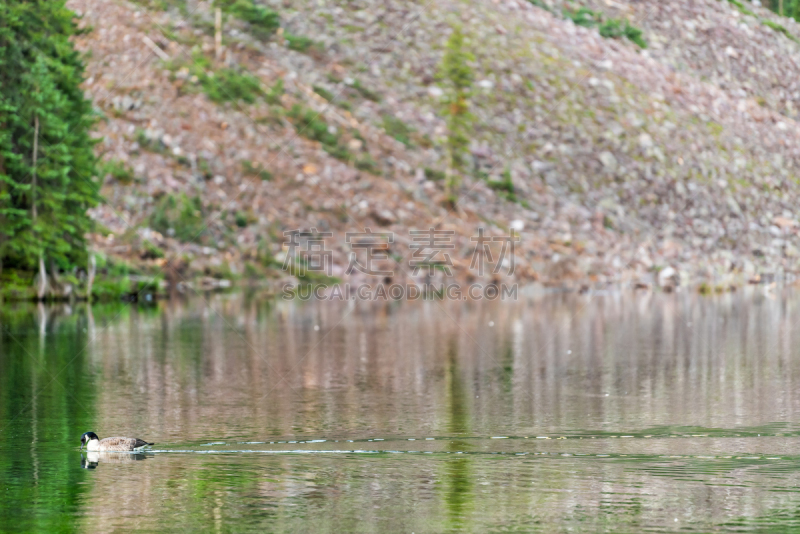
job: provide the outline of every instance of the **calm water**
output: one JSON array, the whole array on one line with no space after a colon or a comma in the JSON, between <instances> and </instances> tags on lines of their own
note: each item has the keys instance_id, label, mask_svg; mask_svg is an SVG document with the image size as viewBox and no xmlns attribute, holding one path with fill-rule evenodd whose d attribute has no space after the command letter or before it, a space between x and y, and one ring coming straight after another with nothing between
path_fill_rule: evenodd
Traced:
<instances>
[{"instance_id":1,"label":"calm water","mask_svg":"<svg viewBox=\"0 0 800 534\"><path fill-rule=\"evenodd\" d=\"M124 305L69 308L5 307L0 312L0 531L125 531L428 532L769 531L800 526L800 294L751 290L718 297L677 294L552 295L502 303L461 304L436 301L394 304L252 302L234 294L142 307ZM90 429L103 436L130 435L158 442L147 455L80 455L79 436Z\"/></svg>"}]
</instances>

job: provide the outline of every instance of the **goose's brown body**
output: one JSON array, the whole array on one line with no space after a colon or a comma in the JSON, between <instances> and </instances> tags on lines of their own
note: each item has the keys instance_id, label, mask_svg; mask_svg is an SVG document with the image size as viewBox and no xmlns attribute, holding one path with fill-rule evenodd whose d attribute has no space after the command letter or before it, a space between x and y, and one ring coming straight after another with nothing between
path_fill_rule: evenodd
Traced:
<instances>
[{"instance_id":1,"label":"goose's brown body","mask_svg":"<svg viewBox=\"0 0 800 534\"><path fill-rule=\"evenodd\" d=\"M111 437L100 440L91 440L88 444L88 450L101 452L105 451L110 452L115 452L132 451L148 445L153 445L153 444L137 438L115 437Z\"/></svg>"}]
</instances>

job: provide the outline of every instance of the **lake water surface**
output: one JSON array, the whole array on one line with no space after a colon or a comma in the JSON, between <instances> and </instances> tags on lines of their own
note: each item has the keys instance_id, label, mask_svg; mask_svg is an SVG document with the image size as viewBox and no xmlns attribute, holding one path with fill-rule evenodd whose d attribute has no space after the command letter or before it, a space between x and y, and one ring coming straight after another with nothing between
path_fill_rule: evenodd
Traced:
<instances>
[{"instance_id":1,"label":"lake water surface","mask_svg":"<svg viewBox=\"0 0 800 534\"><path fill-rule=\"evenodd\" d=\"M257 302L240 295L205 296L148 307L124 304L86 308L7 306L0 309L0 528L5 531L415 532L619 532L770 531L800 527L800 294L752 289L710 298L691 294L620 293L529 297L515 302L458 303L437 301L407 303ZM147 455L79 453L81 433L137 436L157 443Z\"/></svg>"}]
</instances>

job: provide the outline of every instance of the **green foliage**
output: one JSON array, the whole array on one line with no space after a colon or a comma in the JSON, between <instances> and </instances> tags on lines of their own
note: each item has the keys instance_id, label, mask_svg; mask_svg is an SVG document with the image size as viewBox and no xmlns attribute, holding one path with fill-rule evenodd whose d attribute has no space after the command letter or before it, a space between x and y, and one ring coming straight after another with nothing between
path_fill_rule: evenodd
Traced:
<instances>
[{"instance_id":1,"label":"green foliage","mask_svg":"<svg viewBox=\"0 0 800 534\"><path fill-rule=\"evenodd\" d=\"M599 24L601 18L601 14L584 7L582 7L574 12L566 10L564 12L564 17L572 20L574 24L584 27L593 27Z\"/></svg>"},{"instance_id":2,"label":"green foliage","mask_svg":"<svg viewBox=\"0 0 800 534\"><path fill-rule=\"evenodd\" d=\"M626 22L623 32L624 37L638 46L643 49L646 49L648 45L646 41L643 37L643 33L642 30L631 25Z\"/></svg>"},{"instance_id":3,"label":"green foliage","mask_svg":"<svg viewBox=\"0 0 800 534\"><path fill-rule=\"evenodd\" d=\"M333 103L343 109L350 111L352 110L352 106L350 102L344 99L342 94L335 95L330 91L323 87L314 85L312 90L327 101ZM341 80L330 79L332 77L328 77L332 83L340 83Z\"/></svg>"},{"instance_id":4,"label":"green foliage","mask_svg":"<svg viewBox=\"0 0 800 534\"><path fill-rule=\"evenodd\" d=\"M320 96L324 99L329 102L333 101L335 97L330 91L320 86L315 85L311 88L313 88L314 92Z\"/></svg>"},{"instance_id":5,"label":"green foliage","mask_svg":"<svg viewBox=\"0 0 800 534\"><path fill-rule=\"evenodd\" d=\"M549 12L552 11L550 7L541 0L528 0L531 4L545 10Z\"/></svg>"},{"instance_id":6,"label":"green foliage","mask_svg":"<svg viewBox=\"0 0 800 534\"><path fill-rule=\"evenodd\" d=\"M162 154L166 153L166 146L161 143L158 139L148 137L145 130L141 129L137 129L135 132L134 137L138 145L143 149L152 152Z\"/></svg>"},{"instance_id":7,"label":"green foliage","mask_svg":"<svg viewBox=\"0 0 800 534\"><path fill-rule=\"evenodd\" d=\"M784 35L791 40L795 42L800 42L787 28L780 24L766 19L761 19L757 14L750 10L739 0L728 0L728 2L734 6L743 14L757 18L762 24ZM767 2L767 6L777 14L795 19L796 21L800 21L800 0L783 0L782 5L783 10L781 13L781 2L775 1Z\"/></svg>"},{"instance_id":8,"label":"green foliage","mask_svg":"<svg viewBox=\"0 0 800 534\"><path fill-rule=\"evenodd\" d=\"M365 171L375 175L380 175L380 169L378 163L372 158L370 154L366 154L366 155L356 161L355 165L357 169Z\"/></svg>"},{"instance_id":9,"label":"green foliage","mask_svg":"<svg viewBox=\"0 0 800 534\"><path fill-rule=\"evenodd\" d=\"M453 30L447 44L446 49L440 69L440 74L448 88L459 96L469 97L474 77L473 71L469 63L474 60L474 56L469 52L465 50L464 36L460 29L457 28Z\"/></svg>"},{"instance_id":10,"label":"green foliage","mask_svg":"<svg viewBox=\"0 0 800 534\"><path fill-rule=\"evenodd\" d=\"M260 178L261 180L268 181L272 179L273 175L268 171L260 164L254 166L252 162L248 160L242 160L242 168L244 173L249 176L254 176Z\"/></svg>"},{"instance_id":11,"label":"green foliage","mask_svg":"<svg viewBox=\"0 0 800 534\"><path fill-rule=\"evenodd\" d=\"M205 158L199 157L197 159L197 171L204 179L208 180L212 178L213 174L210 166L208 161Z\"/></svg>"},{"instance_id":12,"label":"green foliage","mask_svg":"<svg viewBox=\"0 0 800 534\"><path fill-rule=\"evenodd\" d=\"M783 0L783 2L779 2L778 0L772 0L766 3L772 11L781 15L793 18L796 20L800 20L800 0ZM781 3L784 11L781 14Z\"/></svg>"},{"instance_id":13,"label":"green foliage","mask_svg":"<svg viewBox=\"0 0 800 534\"><path fill-rule=\"evenodd\" d=\"M160 232L165 235L170 235L183 242L197 242L206 234L206 226L203 216L203 207L200 197L189 197L183 193L177 196L173 195L165 195L159 199L150 217L149 224L151 228Z\"/></svg>"},{"instance_id":14,"label":"green foliage","mask_svg":"<svg viewBox=\"0 0 800 534\"><path fill-rule=\"evenodd\" d=\"M322 145L323 149L335 158L345 161L352 161L353 156L342 143L340 134L336 131L332 132L327 123L321 118L320 114L308 108L304 108L298 104L295 104L288 113L288 116L293 122L298 134L312 140L319 141Z\"/></svg>"},{"instance_id":15,"label":"green foliage","mask_svg":"<svg viewBox=\"0 0 800 534\"><path fill-rule=\"evenodd\" d=\"M279 266L283 264L277 262L273 254L270 242L268 239L261 236L258 241L255 254L256 258L260 265L267 267Z\"/></svg>"},{"instance_id":16,"label":"green foliage","mask_svg":"<svg viewBox=\"0 0 800 534\"><path fill-rule=\"evenodd\" d=\"M237 101L241 100L249 104L253 104L259 96L264 94L258 79L252 75L246 72L241 72L228 68L217 70L213 75L203 73L198 77L206 93L211 100L218 103L229 101Z\"/></svg>"},{"instance_id":17,"label":"green foliage","mask_svg":"<svg viewBox=\"0 0 800 534\"><path fill-rule=\"evenodd\" d=\"M238 227L243 228L247 226L249 222L247 214L241 211L236 211L234 218L235 222Z\"/></svg>"},{"instance_id":18,"label":"green foliage","mask_svg":"<svg viewBox=\"0 0 800 534\"><path fill-rule=\"evenodd\" d=\"M267 37L273 34L280 26L280 18L278 13L263 6L254 3L253 0L215 0L214 5L221 8L224 11L250 24L252 32L261 37Z\"/></svg>"},{"instance_id":19,"label":"green foliage","mask_svg":"<svg viewBox=\"0 0 800 534\"><path fill-rule=\"evenodd\" d=\"M164 253L160 248L149 241L145 240L142 243L142 252L140 255L142 259L158 259L164 257Z\"/></svg>"},{"instance_id":20,"label":"green foliage","mask_svg":"<svg viewBox=\"0 0 800 534\"><path fill-rule=\"evenodd\" d=\"M746 15L755 16L755 13L748 9L738 0L728 0L731 4L735 6L741 12Z\"/></svg>"},{"instance_id":21,"label":"green foliage","mask_svg":"<svg viewBox=\"0 0 800 534\"><path fill-rule=\"evenodd\" d=\"M164 11L175 5L179 7L185 7L185 0L133 0L133 3L141 5L146 8L155 10Z\"/></svg>"},{"instance_id":22,"label":"green foliage","mask_svg":"<svg viewBox=\"0 0 800 534\"><path fill-rule=\"evenodd\" d=\"M142 275L135 267L124 261L114 259L98 253L96 254L98 275L95 279L92 288L92 295L95 300L106 301L117 300L130 297L137 294L137 288L143 287L147 288L158 283L157 279L151 279L146 282L139 281L135 283L133 279L134 275L138 278ZM143 252L142 258L160 258L164 255L162 250L148 241L142 241Z\"/></svg>"},{"instance_id":23,"label":"green foliage","mask_svg":"<svg viewBox=\"0 0 800 534\"><path fill-rule=\"evenodd\" d=\"M190 83L197 83L213 102L220 103L231 101L243 101L248 104L254 104L257 99L262 97L268 101L273 93L265 93L258 78L241 69L225 68L214 71L210 60L197 50L193 51L191 63L187 63L179 61L167 63L167 67L174 73L184 69L188 70ZM189 85L186 91L193 91ZM282 84L279 91L282 95Z\"/></svg>"},{"instance_id":24,"label":"green foliage","mask_svg":"<svg viewBox=\"0 0 800 534\"><path fill-rule=\"evenodd\" d=\"M617 38L624 37L643 49L648 47L646 41L643 39L641 30L628 24L628 22L624 22L619 19L609 19L600 24L599 29L600 36L607 38Z\"/></svg>"},{"instance_id":25,"label":"green foliage","mask_svg":"<svg viewBox=\"0 0 800 534\"><path fill-rule=\"evenodd\" d=\"M506 170L503 174L501 180L488 180L488 186L506 199L512 201L516 201L515 189L511 177L510 171Z\"/></svg>"},{"instance_id":26,"label":"green foliage","mask_svg":"<svg viewBox=\"0 0 800 534\"><path fill-rule=\"evenodd\" d=\"M607 38L619 38L623 36L624 30L622 23L619 19L609 19L600 24L598 29L601 36Z\"/></svg>"},{"instance_id":27,"label":"green foliage","mask_svg":"<svg viewBox=\"0 0 800 534\"><path fill-rule=\"evenodd\" d=\"M319 46L316 42L309 38L304 36L299 36L287 33L284 36L287 42L288 48L299 52L306 53L313 49L319 48Z\"/></svg>"},{"instance_id":28,"label":"green foliage","mask_svg":"<svg viewBox=\"0 0 800 534\"><path fill-rule=\"evenodd\" d=\"M357 91L362 97L374 102L381 102L381 96L376 92L366 87L357 79L355 79L351 87Z\"/></svg>"},{"instance_id":29,"label":"green foliage","mask_svg":"<svg viewBox=\"0 0 800 534\"><path fill-rule=\"evenodd\" d=\"M768 20L761 20L762 24L778 32L784 34L788 38L793 41L798 42L798 39L793 35L783 26L772 21Z\"/></svg>"},{"instance_id":30,"label":"green foliage","mask_svg":"<svg viewBox=\"0 0 800 534\"><path fill-rule=\"evenodd\" d=\"M160 283L163 279L163 277L159 275L147 278L136 280L134 290L133 292L135 297L139 297L141 295L149 293L157 293L160 287Z\"/></svg>"},{"instance_id":31,"label":"green foliage","mask_svg":"<svg viewBox=\"0 0 800 534\"><path fill-rule=\"evenodd\" d=\"M281 103L281 98L285 91L283 79L282 78L277 81L269 91L265 94L265 98L266 102L273 105L277 105Z\"/></svg>"},{"instance_id":32,"label":"green foliage","mask_svg":"<svg viewBox=\"0 0 800 534\"><path fill-rule=\"evenodd\" d=\"M101 175L111 175L118 183L125 185L131 184L134 179L134 174L132 168L126 163L116 159L105 162L101 166Z\"/></svg>"},{"instance_id":33,"label":"green foliage","mask_svg":"<svg viewBox=\"0 0 800 534\"><path fill-rule=\"evenodd\" d=\"M454 28L449 38L439 71L439 77L442 81L446 96L443 112L447 120L448 131L447 148L449 153L451 170L460 171L466 167L469 139L474 119L469 110L469 99L472 93L472 84L475 76L469 62L474 61L474 56L465 49L465 42L464 35L460 28ZM447 187L451 196L460 183L458 172L451 172L448 177Z\"/></svg>"},{"instance_id":34,"label":"green foliage","mask_svg":"<svg viewBox=\"0 0 800 534\"><path fill-rule=\"evenodd\" d=\"M340 160L344 161L349 162L353 160L353 155L344 145L340 144L333 145L323 144L323 150L333 157Z\"/></svg>"},{"instance_id":35,"label":"green foliage","mask_svg":"<svg viewBox=\"0 0 800 534\"><path fill-rule=\"evenodd\" d=\"M19 272L6 269L0 275L0 299L5 300L29 300L35 298L35 292L32 286L33 278L22 277Z\"/></svg>"},{"instance_id":36,"label":"green foliage","mask_svg":"<svg viewBox=\"0 0 800 534\"><path fill-rule=\"evenodd\" d=\"M391 115L387 114L383 116L383 127L387 134L402 143L408 148L412 145L411 139L412 129L401 120Z\"/></svg>"},{"instance_id":37,"label":"green foliage","mask_svg":"<svg viewBox=\"0 0 800 534\"><path fill-rule=\"evenodd\" d=\"M295 104L288 113L288 116L295 121L295 126L300 134L307 138L321 142L324 145L336 145L339 140L338 135L330 132L327 123L320 118L320 114L308 108L303 108L300 104Z\"/></svg>"},{"instance_id":38,"label":"green foliage","mask_svg":"<svg viewBox=\"0 0 800 534\"><path fill-rule=\"evenodd\" d=\"M627 21L612 18L604 19L603 13L594 11L584 7L580 7L577 11L563 10L564 17L573 21L576 25L589 28L597 27L601 36L605 38L614 38L616 39L624 37L643 49L647 48L647 44L643 37L642 30L631 25Z\"/></svg>"},{"instance_id":39,"label":"green foliage","mask_svg":"<svg viewBox=\"0 0 800 534\"><path fill-rule=\"evenodd\" d=\"M346 110L351 111L353 106L348 101L343 99L341 94L337 96L330 91L323 87L314 85L313 88L314 92L320 96L327 101L333 103L339 107Z\"/></svg>"},{"instance_id":40,"label":"green foliage","mask_svg":"<svg viewBox=\"0 0 800 534\"><path fill-rule=\"evenodd\" d=\"M99 202L94 143L89 134L94 124L92 108L82 89L84 66L70 39L76 32L73 13L65 7L65 0L33 0L25 2L0 2L0 258L6 268L33 269L41 256L47 264L54 262L61 268L86 264L85 236L93 227L86 211ZM33 166L34 144L38 144L36 154L37 166ZM39 124L38 137L34 134L37 120Z\"/></svg>"},{"instance_id":41,"label":"green foliage","mask_svg":"<svg viewBox=\"0 0 800 534\"><path fill-rule=\"evenodd\" d=\"M425 167L424 172L426 179L433 181L440 181L445 180L446 176L445 172L427 167Z\"/></svg>"},{"instance_id":42,"label":"green foliage","mask_svg":"<svg viewBox=\"0 0 800 534\"><path fill-rule=\"evenodd\" d=\"M128 277L121 278L101 276L95 279L92 289L92 295L95 299L107 301L112 300L119 300L122 296L129 295L132 291L132 283Z\"/></svg>"}]
</instances>

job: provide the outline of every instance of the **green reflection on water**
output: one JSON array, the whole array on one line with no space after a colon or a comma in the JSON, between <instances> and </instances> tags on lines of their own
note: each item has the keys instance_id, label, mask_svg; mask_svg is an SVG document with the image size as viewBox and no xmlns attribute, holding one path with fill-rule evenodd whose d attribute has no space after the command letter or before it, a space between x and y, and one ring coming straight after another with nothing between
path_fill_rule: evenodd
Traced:
<instances>
[{"instance_id":1,"label":"green reflection on water","mask_svg":"<svg viewBox=\"0 0 800 534\"><path fill-rule=\"evenodd\" d=\"M466 455L455 455L444 462L444 472L443 483L448 513L447 529L451 531L463 531L471 513L474 497L474 484L470 458ZM453 337L448 343L446 363L446 375L447 411L448 417L447 428L451 435L463 435L470 432L471 402L469 390L464 383L459 367L457 338ZM449 440L447 450L455 453L468 450L471 446L469 442L458 439Z\"/></svg>"},{"instance_id":2,"label":"green reflection on water","mask_svg":"<svg viewBox=\"0 0 800 534\"><path fill-rule=\"evenodd\" d=\"M0 352L0 461L0 527L6 531L66 532L76 530L83 496L87 490L87 476L80 468L80 456L74 451L79 445L80 429L91 429L93 420L90 408L95 399L93 375L86 368L86 353L88 317L82 313L67 317L48 317L42 308L35 314L13 310L0 313Z\"/></svg>"}]
</instances>

